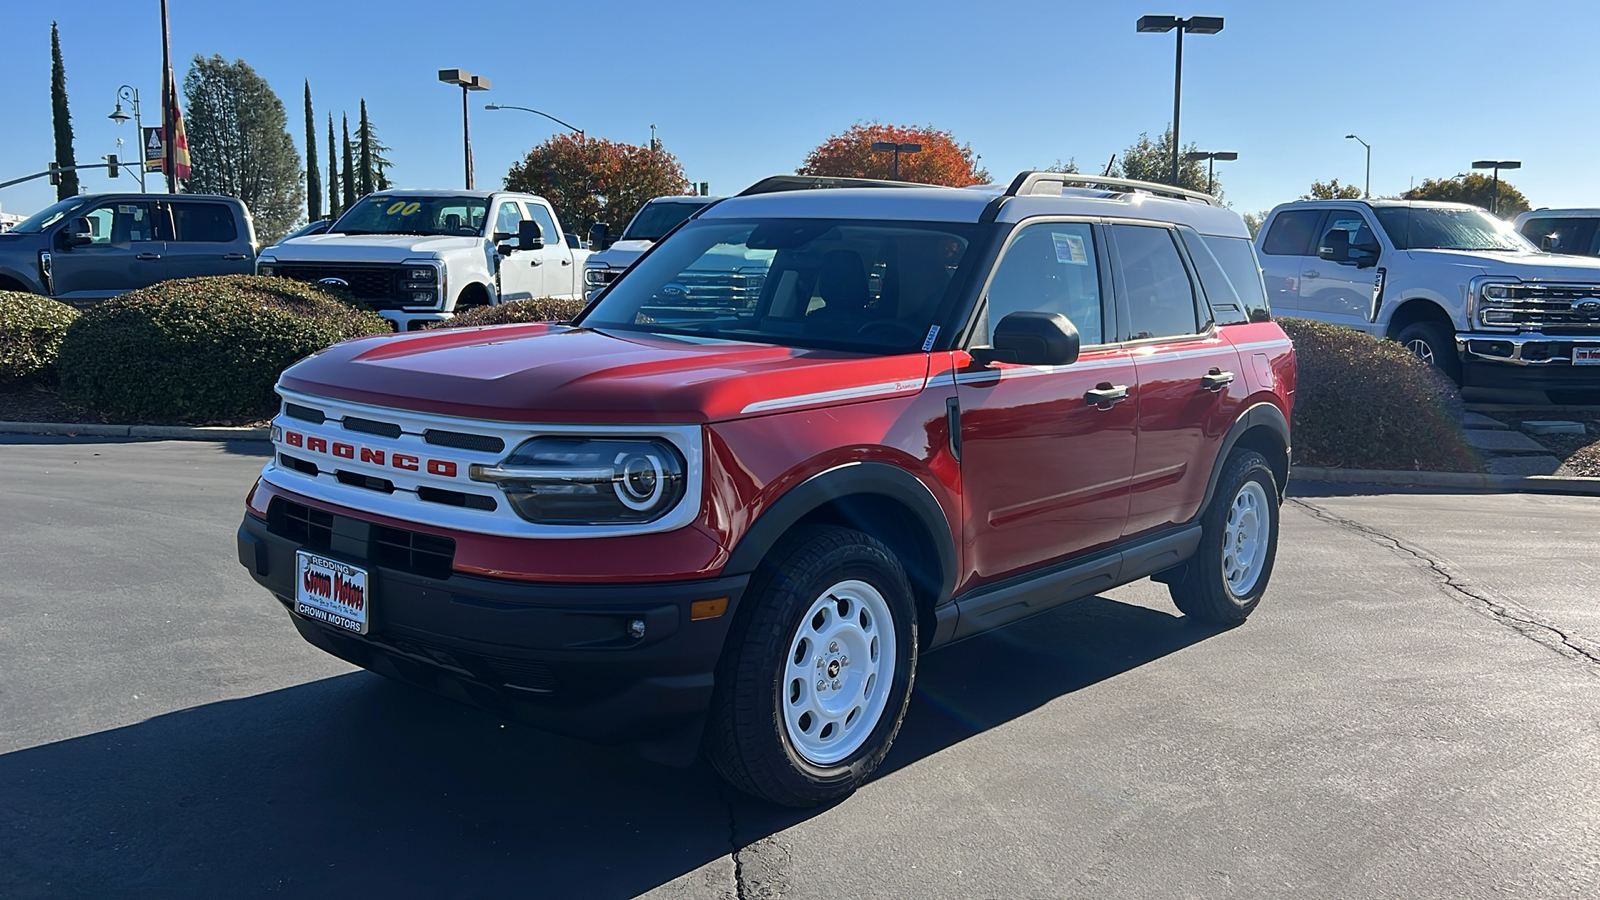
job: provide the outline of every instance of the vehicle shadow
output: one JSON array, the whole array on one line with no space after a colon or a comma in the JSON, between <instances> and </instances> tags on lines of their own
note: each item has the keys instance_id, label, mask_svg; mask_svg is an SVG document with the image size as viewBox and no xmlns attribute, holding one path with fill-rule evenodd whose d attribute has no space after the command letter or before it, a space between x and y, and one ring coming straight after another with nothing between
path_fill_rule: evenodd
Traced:
<instances>
[{"instance_id":1,"label":"vehicle shadow","mask_svg":"<svg viewBox=\"0 0 1600 900\"><path fill-rule=\"evenodd\" d=\"M663 884L815 814L772 807L732 793L703 762L687 770L655 766L626 754L536 732L360 672L236 700L225 701L158 716L133 725L0 755L0 896L238 897L269 892L290 896L468 896L631 897ZM1102 598L1092 598L924 657L910 716L879 778L1042 705L1214 635L1175 616Z\"/></svg>"}]
</instances>

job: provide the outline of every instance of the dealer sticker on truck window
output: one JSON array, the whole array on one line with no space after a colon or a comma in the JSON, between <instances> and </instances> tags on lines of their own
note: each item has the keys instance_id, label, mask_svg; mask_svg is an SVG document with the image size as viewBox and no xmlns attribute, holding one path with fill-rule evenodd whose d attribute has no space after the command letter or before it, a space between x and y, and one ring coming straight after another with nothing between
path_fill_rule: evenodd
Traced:
<instances>
[{"instance_id":1,"label":"dealer sticker on truck window","mask_svg":"<svg viewBox=\"0 0 1600 900\"><path fill-rule=\"evenodd\" d=\"M297 553L297 570L295 612L303 616L361 634L367 633L369 612L368 573L365 569L302 551Z\"/></svg>"},{"instance_id":2,"label":"dealer sticker on truck window","mask_svg":"<svg viewBox=\"0 0 1600 900\"><path fill-rule=\"evenodd\" d=\"M1600 366L1600 344L1578 344L1574 346L1572 359L1573 365L1593 365Z\"/></svg>"}]
</instances>

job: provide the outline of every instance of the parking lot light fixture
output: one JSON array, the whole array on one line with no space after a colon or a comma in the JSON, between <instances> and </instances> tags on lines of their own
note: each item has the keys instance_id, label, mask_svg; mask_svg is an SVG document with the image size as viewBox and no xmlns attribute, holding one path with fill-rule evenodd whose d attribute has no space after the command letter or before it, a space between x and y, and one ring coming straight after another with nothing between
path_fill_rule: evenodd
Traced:
<instances>
[{"instance_id":1,"label":"parking lot light fixture","mask_svg":"<svg viewBox=\"0 0 1600 900\"><path fill-rule=\"evenodd\" d=\"M1346 139L1354 139L1364 146L1366 153L1366 170L1364 194L1364 198L1370 199L1370 176L1371 146L1357 135L1352 133L1346 135Z\"/></svg>"},{"instance_id":2,"label":"parking lot light fixture","mask_svg":"<svg viewBox=\"0 0 1600 900\"><path fill-rule=\"evenodd\" d=\"M1181 85L1183 38L1185 32L1200 34L1217 34L1224 28L1224 17L1192 16L1187 19L1173 16L1147 16L1139 17L1136 23L1136 30L1141 33L1162 33L1176 30L1176 49L1174 107L1172 132L1171 185L1179 186L1180 127L1181 107Z\"/></svg>"},{"instance_id":3,"label":"parking lot light fixture","mask_svg":"<svg viewBox=\"0 0 1600 900\"><path fill-rule=\"evenodd\" d=\"M136 171L141 193L145 191L145 167L146 161L139 93L136 88L126 84L119 87L115 109L108 117L119 126L129 121L129 117L123 110L123 101L128 101L133 111L133 118L136 128L136 141L139 146L139 165ZM117 143L121 144L120 137Z\"/></svg>"},{"instance_id":4,"label":"parking lot light fixture","mask_svg":"<svg viewBox=\"0 0 1600 900\"><path fill-rule=\"evenodd\" d=\"M1184 159L1190 161L1199 161L1204 160L1208 162L1207 194L1215 194L1214 179L1214 161L1230 161L1237 160L1239 154L1235 151L1189 151L1184 154Z\"/></svg>"},{"instance_id":5,"label":"parking lot light fixture","mask_svg":"<svg viewBox=\"0 0 1600 900\"><path fill-rule=\"evenodd\" d=\"M870 149L875 152L890 152L894 153L893 170L893 180L900 181L900 157L901 153L910 154L921 152L923 148L920 143L900 143L885 141L872 142Z\"/></svg>"},{"instance_id":6,"label":"parking lot light fixture","mask_svg":"<svg viewBox=\"0 0 1600 900\"><path fill-rule=\"evenodd\" d=\"M1471 163L1472 169L1493 169L1493 193L1491 198L1490 213L1498 214L1499 170L1513 170L1520 169L1521 162L1517 160L1478 160Z\"/></svg>"},{"instance_id":7,"label":"parking lot light fixture","mask_svg":"<svg viewBox=\"0 0 1600 900\"><path fill-rule=\"evenodd\" d=\"M474 75L462 69L446 69L437 71L439 80L445 83L460 86L462 90L465 186L469 190L474 188L473 163L468 112L469 104L468 97L469 91L490 90L489 78Z\"/></svg>"},{"instance_id":8,"label":"parking lot light fixture","mask_svg":"<svg viewBox=\"0 0 1600 900\"><path fill-rule=\"evenodd\" d=\"M544 112L535 109L519 106L490 103L485 105L486 110L512 109L532 113L549 119L577 134L580 143L586 139L584 130Z\"/></svg>"}]
</instances>

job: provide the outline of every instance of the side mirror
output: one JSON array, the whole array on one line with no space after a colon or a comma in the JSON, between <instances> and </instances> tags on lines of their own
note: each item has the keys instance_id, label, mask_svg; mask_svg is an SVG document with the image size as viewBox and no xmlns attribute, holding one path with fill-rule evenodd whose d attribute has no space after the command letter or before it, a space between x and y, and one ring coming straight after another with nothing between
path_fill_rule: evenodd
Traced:
<instances>
[{"instance_id":1,"label":"side mirror","mask_svg":"<svg viewBox=\"0 0 1600 900\"><path fill-rule=\"evenodd\" d=\"M85 217L77 217L70 220L67 236L67 245L73 247L87 245L93 242L94 236L93 223Z\"/></svg>"},{"instance_id":2,"label":"side mirror","mask_svg":"<svg viewBox=\"0 0 1600 900\"><path fill-rule=\"evenodd\" d=\"M609 244L609 224L602 222L598 222L593 224L590 230L589 245L591 250L600 251L607 248Z\"/></svg>"},{"instance_id":3,"label":"side mirror","mask_svg":"<svg viewBox=\"0 0 1600 900\"><path fill-rule=\"evenodd\" d=\"M1327 232L1320 243L1318 251L1318 257L1323 260L1341 263L1351 260L1350 232L1342 229L1334 229Z\"/></svg>"},{"instance_id":4,"label":"side mirror","mask_svg":"<svg viewBox=\"0 0 1600 900\"><path fill-rule=\"evenodd\" d=\"M1061 314L1036 311L1020 311L1005 316L996 327L991 348L976 348L972 353L975 360L986 365L996 361L1028 365L1064 366L1076 362L1079 357L1081 342L1079 333L1071 321Z\"/></svg>"},{"instance_id":5,"label":"side mirror","mask_svg":"<svg viewBox=\"0 0 1600 900\"><path fill-rule=\"evenodd\" d=\"M1556 252L1560 246L1560 238L1555 234L1547 234L1540 238L1539 244L1541 249L1546 252Z\"/></svg>"},{"instance_id":6,"label":"side mirror","mask_svg":"<svg viewBox=\"0 0 1600 900\"><path fill-rule=\"evenodd\" d=\"M544 244L540 227L538 223L532 220L523 220L519 223L517 238L517 249L528 250L542 249Z\"/></svg>"}]
</instances>

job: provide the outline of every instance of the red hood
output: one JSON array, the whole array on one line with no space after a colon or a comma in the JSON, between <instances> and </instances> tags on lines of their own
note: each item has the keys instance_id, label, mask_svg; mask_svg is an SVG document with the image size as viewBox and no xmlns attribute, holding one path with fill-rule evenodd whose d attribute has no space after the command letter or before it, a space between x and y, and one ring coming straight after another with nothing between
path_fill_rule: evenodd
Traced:
<instances>
[{"instance_id":1,"label":"red hood","mask_svg":"<svg viewBox=\"0 0 1600 900\"><path fill-rule=\"evenodd\" d=\"M389 408L488 420L558 423L668 422L685 424L718 421L751 414L920 391L929 369L927 354L874 357L838 352L622 332L611 333L542 324L456 329L349 341L296 364L283 373L280 384L288 390Z\"/></svg>"}]
</instances>

